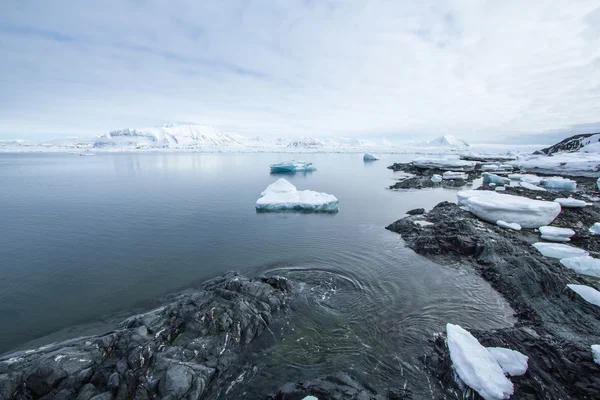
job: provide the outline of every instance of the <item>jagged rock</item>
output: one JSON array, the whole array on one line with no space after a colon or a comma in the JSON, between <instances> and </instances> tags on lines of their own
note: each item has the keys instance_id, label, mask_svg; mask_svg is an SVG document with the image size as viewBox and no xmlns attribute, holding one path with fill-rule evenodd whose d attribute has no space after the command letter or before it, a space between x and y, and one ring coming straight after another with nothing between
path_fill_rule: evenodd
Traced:
<instances>
[{"instance_id":1,"label":"jagged rock","mask_svg":"<svg viewBox=\"0 0 600 400\"><path fill-rule=\"evenodd\" d=\"M415 208L417 209L410 210L406 212L406 214L411 215L419 215L424 213L425 211L425 209L423 208Z\"/></svg>"}]
</instances>

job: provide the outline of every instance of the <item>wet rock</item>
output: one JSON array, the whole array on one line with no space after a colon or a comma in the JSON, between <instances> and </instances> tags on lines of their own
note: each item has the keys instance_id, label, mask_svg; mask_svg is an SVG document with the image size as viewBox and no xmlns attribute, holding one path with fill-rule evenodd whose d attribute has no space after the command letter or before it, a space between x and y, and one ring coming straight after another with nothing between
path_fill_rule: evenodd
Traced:
<instances>
[{"instance_id":1,"label":"wet rock","mask_svg":"<svg viewBox=\"0 0 600 400\"><path fill-rule=\"evenodd\" d=\"M406 214L411 215L420 215L424 213L425 211L425 209L423 208L415 208L417 209L410 210L406 212Z\"/></svg>"},{"instance_id":2,"label":"wet rock","mask_svg":"<svg viewBox=\"0 0 600 400\"><path fill-rule=\"evenodd\" d=\"M205 283L200 288L169 297L165 305L147 313L127 318L117 330L104 335L71 340L41 348L31 352L18 352L0 359L0 393L3 399L39 398L43 396L101 400L134 398L147 399L158 397L178 399L203 397L211 386L225 385L220 376L237 360L247 345L266 330L277 312L285 308L292 286L284 277L262 277L254 279L230 273ZM201 352L192 344L202 340Z\"/></svg>"}]
</instances>

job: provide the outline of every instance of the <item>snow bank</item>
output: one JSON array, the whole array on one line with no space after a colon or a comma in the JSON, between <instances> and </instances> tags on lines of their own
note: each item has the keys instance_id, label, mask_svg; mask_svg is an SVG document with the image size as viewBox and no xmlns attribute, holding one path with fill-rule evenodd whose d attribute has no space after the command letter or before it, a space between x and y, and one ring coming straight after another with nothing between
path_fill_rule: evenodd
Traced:
<instances>
[{"instance_id":1,"label":"snow bank","mask_svg":"<svg viewBox=\"0 0 600 400\"><path fill-rule=\"evenodd\" d=\"M481 191L464 191L457 194L459 205L463 205L471 212L483 220L491 223L495 223L500 220L510 223L516 223L525 228L537 228L551 223L561 211L560 205L556 203L552 202L531 199L519 196L499 194L498 193Z\"/></svg>"},{"instance_id":2,"label":"snow bank","mask_svg":"<svg viewBox=\"0 0 600 400\"><path fill-rule=\"evenodd\" d=\"M571 197L567 198L556 198L554 201L560 204L561 204L562 207L567 208L580 208L593 204L580 200L574 199Z\"/></svg>"},{"instance_id":3,"label":"snow bank","mask_svg":"<svg viewBox=\"0 0 600 400\"><path fill-rule=\"evenodd\" d=\"M588 231L594 235L600 235L600 224L599 222L595 222L589 229L590 230Z\"/></svg>"},{"instance_id":4,"label":"snow bank","mask_svg":"<svg viewBox=\"0 0 600 400\"><path fill-rule=\"evenodd\" d=\"M297 190L296 187L286 180L281 178L266 188L261 194L262 197L257 200L256 205L256 209L262 211L273 211L296 210L324 212L334 212L338 211L338 200L334 195L307 190Z\"/></svg>"},{"instance_id":5,"label":"snow bank","mask_svg":"<svg viewBox=\"0 0 600 400\"><path fill-rule=\"evenodd\" d=\"M374 155L367 153L365 153L363 157L363 160L366 161L373 161L380 160L380 158Z\"/></svg>"},{"instance_id":6,"label":"snow bank","mask_svg":"<svg viewBox=\"0 0 600 400\"><path fill-rule=\"evenodd\" d=\"M566 286L581 296L584 300L593 305L600 306L600 292L593 288L585 285L569 284Z\"/></svg>"},{"instance_id":7,"label":"snow bank","mask_svg":"<svg viewBox=\"0 0 600 400\"><path fill-rule=\"evenodd\" d=\"M528 357L525 355L517 351L500 347L486 347L492 356L500 366L504 372L510 376L521 376L527 371L528 365Z\"/></svg>"},{"instance_id":8,"label":"snow bank","mask_svg":"<svg viewBox=\"0 0 600 400\"><path fill-rule=\"evenodd\" d=\"M574 257L586 256L590 254L586 251L572 246L562 244L550 243L537 242L532 245L534 247L544 256L547 257L559 259Z\"/></svg>"},{"instance_id":9,"label":"snow bank","mask_svg":"<svg viewBox=\"0 0 600 400\"><path fill-rule=\"evenodd\" d=\"M509 223L501 220L497 220L499 221L496 221L496 224L501 227L514 230L519 231L522 229L520 225L516 223Z\"/></svg>"},{"instance_id":10,"label":"snow bank","mask_svg":"<svg viewBox=\"0 0 600 400\"><path fill-rule=\"evenodd\" d=\"M541 238L545 240L556 242L566 242L570 241L570 238L576 233L572 229L566 228L562 228L550 226L543 226L539 228L541 234Z\"/></svg>"},{"instance_id":11,"label":"snow bank","mask_svg":"<svg viewBox=\"0 0 600 400\"><path fill-rule=\"evenodd\" d=\"M572 257L560 259L560 263L567 268L572 270L580 274L600 278L600 260L594 258L586 255L587 256Z\"/></svg>"}]
</instances>

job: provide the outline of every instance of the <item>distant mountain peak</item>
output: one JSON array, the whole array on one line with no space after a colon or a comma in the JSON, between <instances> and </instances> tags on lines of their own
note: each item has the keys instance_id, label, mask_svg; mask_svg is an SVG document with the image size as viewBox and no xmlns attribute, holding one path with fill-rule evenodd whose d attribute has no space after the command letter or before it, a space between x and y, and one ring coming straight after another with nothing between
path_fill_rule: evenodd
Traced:
<instances>
[{"instance_id":1,"label":"distant mountain peak","mask_svg":"<svg viewBox=\"0 0 600 400\"><path fill-rule=\"evenodd\" d=\"M456 137L456 136L449 134L444 135L432 140L427 143L428 146L443 147L470 147L470 145L465 141Z\"/></svg>"},{"instance_id":2,"label":"distant mountain peak","mask_svg":"<svg viewBox=\"0 0 600 400\"><path fill-rule=\"evenodd\" d=\"M587 152L600 152L600 133L589 133L587 134L580 134L569 137L554 145L539 151L541 153L548 155L563 152L576 152L580 151Z\"/></svg>"}]
</instances>

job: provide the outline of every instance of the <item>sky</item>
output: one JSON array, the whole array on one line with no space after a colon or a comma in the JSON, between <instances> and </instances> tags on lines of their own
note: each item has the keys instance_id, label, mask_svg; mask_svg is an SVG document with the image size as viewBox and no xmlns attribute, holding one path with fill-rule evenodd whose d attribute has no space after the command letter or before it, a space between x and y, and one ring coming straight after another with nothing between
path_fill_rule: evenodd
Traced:
<instances>
[{"instance_id":1,"label":"sky","mask_svg":"<svg viewBox=\"0 0 600 400\"><path fill-rule=\"evenodd\" d=\"M596 0L514 0L398 1L349 0L163 1L141 0L66 1L1 0L0 6L0 139L98 135L114 129L162 125L168 121L216 126L223 131L252 137L349 136L420 140L451 133L470 142L536 142L543 138L600 130L600 2Z\"/></svg>"}]
</instances>

